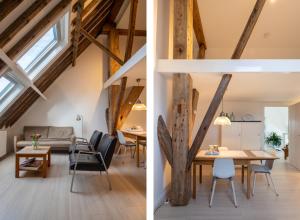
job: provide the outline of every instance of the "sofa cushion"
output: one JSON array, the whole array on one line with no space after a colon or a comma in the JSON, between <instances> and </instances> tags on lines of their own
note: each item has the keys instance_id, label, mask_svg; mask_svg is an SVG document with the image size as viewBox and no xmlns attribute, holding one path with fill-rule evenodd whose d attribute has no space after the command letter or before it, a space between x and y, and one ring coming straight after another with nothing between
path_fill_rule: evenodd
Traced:
<instances>
[{"instance_id":1,"label":"sofa cushion","mask_svg":"<svg viewBox=\"0 0 300 220\"><path fill-rule=\"evenodd\" d=\"M71 141L59 140L61 141L56 140L50 141L44 141L42 140L38 142L39 147L40 146L44 146L59 147L67 147L65 148L69 149L69 147L72 143ZM17 144L17 146L21 147L28 146L32 146L32 141L18 141Z\"/></svg>"},{"instance_id":2,"label":"sofa cushion","mask_svg":"<svg viewBox=\"0 0 300 220\"><path fill-rule=\"evenodd\" d=\"M41 139L47 138L48 136L49 127L47 126L24 126L24 139L29 141L33 139L30 137L34 134L39 134L41 135Z\"/></svg>"},{"instance_id":3,"label":"sofa cushion","mask_svg":"<svg viewBox=\"0 0 300 220\"><path fill-rule=\"evenodd\" d=\"M72 137L73 133L73 127L51 127L53 126L49 127L48 138L60 138L65 139L69 138L70 139Z\"/></svg>"}]
</instances>

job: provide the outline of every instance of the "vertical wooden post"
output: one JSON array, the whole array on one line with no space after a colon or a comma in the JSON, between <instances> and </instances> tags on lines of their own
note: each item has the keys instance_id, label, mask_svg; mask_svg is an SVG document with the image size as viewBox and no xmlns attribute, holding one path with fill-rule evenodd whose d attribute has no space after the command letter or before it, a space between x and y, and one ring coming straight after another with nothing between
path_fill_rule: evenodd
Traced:
<instances>
[{"instance_id":1,"label":"vertical wooden post","mask_svg":"<svg viewBox=\"0 0 300 220\"><path fill-rule=\"evenodd\" d=\"M173 160L171 178L171 197L170 201L172 205L187 205L191 195L191 168L187 169L187 157L189 150L190 135L192 127L192 80L189 74L176 73L173 77L173 102L172 106L173 110L172 115L173 122L172 133L172 137ZM193 59L193 0L174 0L174 8L173 13L174 17L173 26L173 59Z\"/></svg>"}]
</instances>

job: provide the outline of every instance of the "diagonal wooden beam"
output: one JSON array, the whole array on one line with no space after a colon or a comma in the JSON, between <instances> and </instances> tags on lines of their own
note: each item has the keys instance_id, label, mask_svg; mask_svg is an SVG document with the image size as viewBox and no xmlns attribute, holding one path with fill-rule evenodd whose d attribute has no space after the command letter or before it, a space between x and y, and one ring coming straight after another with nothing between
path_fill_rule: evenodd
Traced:
<instances>
[{"instance_id":1,"label":"diagonal wooden beam","mask_svg":"<svg viewBox=\"0 0 300 220\"><path fill-rule=\"evenodd\" d=\"M141 36L146 37L146 32L147 34L146 30L135 30L134 32L134 36ZM119 35L125 35L127 36L129 32L128 29L124 29L118 28L115 30L117 31ZM109 34L109 33L111 29L111 27L107 25L107 26L104 27L102 33L100 34Z\"/></svg>"},{"instance_id":2,"label":"diagonal wooden beam","mask_svg":"<svg viewBox=\"0 0 300 220\"><path fill-rule=\"evenodd\" d=\"M203 46L205 50L207 48L205 38L202 24L201 20L200 13L197 0L193 0L193 25L194 31L197 41L199 48L201 48Z\"/></svg>"},{"instance_id":3,"label":"diagonal wooden beam","mask_svg":"<svg viewBox=\"0 0 300 220\"><path fill-rule=\"evenodd\" d=\"M172 142L172 138L169 132L165 122L161 115L160 115L158 119L157 130L158 139L160 146L162 149L166 157L166 158L172 168L173 162L173 155Z\"/></svg>"},{"instance_id":4,"label":"diagonal wooden beam","mask_svg":"<svg viewBox=\"0 0 300 220\"><path fill-rule=\"evenodd\" d=\"M126 99L122 105L121 108L118 118L117 129L121 129L128 116L132 109L133 105L134 105L141 94L144 88L143 86L133 86L130 90L128 95L127 95Z\"/></svg>"},{"instance_id":5,"label":"diagonal wooden beam","mask_svg":"<svg viewBox=\"0 0 300 220\"><path fill-rule=\"evenodd\" d=\"M115 20L119 13L121 8L122 8L123 5L125 0L114 0L113 6L110 13L108 20L108 23L115 23Z\"/></svg>"},{"instance_id":6,"label":"diagonal wooden beam","mask_svg":"<svg viewBox=\"0 0 300 220\"><path fill-rule=\"evenodd\" d=\"M81 27L80 31L89 41L93 43L99 48L102 50L113 59L121 65L125 64L124 63L122 60L111 51L98 41L95 38L82 28Z\"/></svg>"},{"instance_id":7,"label":"diagonal wooden beam","mask_svg":"<svg viewBox=\"0 0 300 220\"><path fill-rule=\"evenodd\" d=\"M201 146L211 123L220 104L224 94L232 77L232 74L224 74L216 92L203 120L201 125L198 131L191 147L188 154L188 159L187 168L190 168L194 159L196 156L198 151ZM261 12L263 7L266 0L257 0L257 1L245 27L244 30L232 56L232 59L238 59L240 58L245 47L250 37L252 32Z\"/></svg>"},{"instance_id":8,"label":"diagonal wooden beam","mask_svg":"<svg viewBox=\"0 0 300 220\"><path fill-rule=\"evenodd\" d=\"M74 67L76 65L76 61L78 49L79 40L81 27L82 19L82 14L84 6L84 4L83 0L79 0L77 6L77 11L76 22L74 35L73 42L73 57L72 66Z\"/></svg>"},{"instance_id":9,"label":"diagonal wooden beam","mask_svg":"<svg viewBox=\"0 0 300 220\"><path fill-rule=\"evenodd\" d=\"M128 34L126 47L125 56L125 62L130 59L130 58L132 54L133 43L135 28L136 19L137 11L138 0L131 0L130 13L129 23L128 30Z\"/></svg>"},{"instance_id":10,"label":"diagonal wooden beam","mask_svg":"<svg viewBox=\"0 0 300 220\"><path fill-rule=\"evenodd\" d=\"M0 48L4 48L5 45L14 38L17 33L21 30L42 10L52 1L50 0L37 0L24 12L10 25L0 34Z\"/></svg>"},{"instance_id":11,"label":"diagonal wooden beam","mask_svg":"<svg viewBox=\"0 0 300 220\"><path fill-rule=\"evenodd\" d=\"M241 56L245 48L257 21L261 12L266 1L267 0L257 0L253 10L249 18L237 45L231 58L234 59L239 59Z\"/></svg>"},{"instance_id":12,"label":"diagonal wooden beam","mask_svg":"<svg viewBox=\"0 0 300 220\"><path fill-rule=\"evenodd\" d=\"M17 6L23 2L23 0L2 0L0 3L0 22L11 12L16 8L19 7Z\"/></svg>"}]
</instances>

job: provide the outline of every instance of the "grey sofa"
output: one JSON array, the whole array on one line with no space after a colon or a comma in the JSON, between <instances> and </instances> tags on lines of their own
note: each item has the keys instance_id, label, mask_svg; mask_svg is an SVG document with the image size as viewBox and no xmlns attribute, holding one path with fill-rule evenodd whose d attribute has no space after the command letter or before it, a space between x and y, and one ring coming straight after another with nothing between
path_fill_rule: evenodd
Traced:
<instances>
[{"instance_id":1,"label":"grey sofa","mask_svg":"<svg viewBox=\"0 0 300 220\"><path fill-rule=\"evenodd\" d=\"M15 136L14 139L14 145L15 151L20 148L24 147L25 146L31 146L32 144L32 140L31 135L36 133L41 134L41 137L39 141L39 145L42 146L51 146L51 149L57 151L68 151L71 144L74 143L75 138L74 136L73 127L65 127L43 126L25 126L23 130L23 134L20 136Z\"/></svg>"}]
</instances>

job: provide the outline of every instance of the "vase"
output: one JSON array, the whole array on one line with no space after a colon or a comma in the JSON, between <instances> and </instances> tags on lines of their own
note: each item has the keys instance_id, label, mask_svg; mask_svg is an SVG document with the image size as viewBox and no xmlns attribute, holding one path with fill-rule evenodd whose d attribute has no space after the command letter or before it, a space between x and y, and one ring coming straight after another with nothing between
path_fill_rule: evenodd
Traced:
<instances>
[{"instance_id":1,"label":"vase","mask_svg":"<svg viewBox=\"0 0 300 220\"><path fill-rule=\"evenodd\" d=\"M37 150L38 148L38 142L36 141L32 141L32 146L34 150Z\"/></svg>"}]
</instances>

